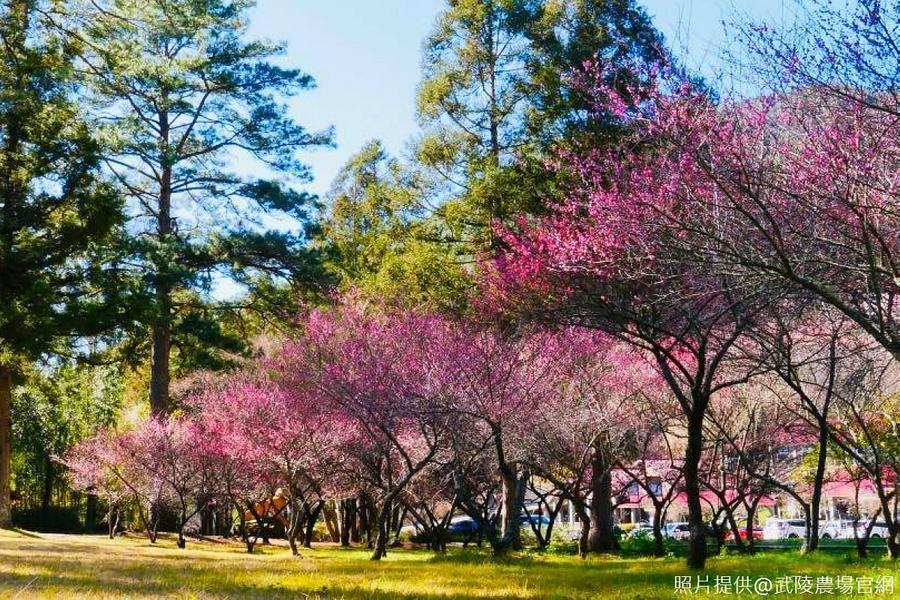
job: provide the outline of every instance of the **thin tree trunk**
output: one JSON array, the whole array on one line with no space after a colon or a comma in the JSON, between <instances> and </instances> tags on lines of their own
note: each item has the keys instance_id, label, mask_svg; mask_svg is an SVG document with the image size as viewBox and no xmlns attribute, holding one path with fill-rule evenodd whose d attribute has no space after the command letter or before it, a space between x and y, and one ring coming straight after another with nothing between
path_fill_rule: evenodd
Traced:
<instances>
[{"instance_id":1,"label":"thin tree trunk","mask_svg":"<svg viewBox=\"0 0 900 600\"><path fill-rule=\"evenodd\" d=\"M301 508L295 507L292 500L291 510L288 521L288 525L286 533L291 551L293 556L300 556L299 549L297 543L297 537L302 527L305 520L306 511L305 506Z\"/></svg>"},{"instance_id":2,"label":"thin tree trunk","mask_svg":"<svg viewBox=\"0 0 900 600\"><path fill-rule=\"evenodd\" d=\"M809 522L809 530L805 544L805 552L812 552L818 549L820 525L819 515L820 511L823 485L826 469L827 455L828 423L819 422L819 429L818 452L816 470L814 476L812 493L810 501Z\"/></svg>"},{"instance_id":3,"label":"thin tree trunk","mask_svg":"<svg viewBox=\"0 0 900 600\"><path fill-rule=\"evenodd\" d=\"M389 533L389 525L391 509L391 505L388 500L377 512L376 520L377 526L377 531L375 539L373 552L371 556L371 560L379 560L387 555L387 548Z\"/></svg>"},{"instance_id":4,"label":"thin tree trunk","mask_svg":"<svg viewBox=\"0 0 900 600\"><path fill-rule=\"evenodd\" d=\"M753 554L755 553L755 539L753 533L756 512L758 508L758 504L761 498L760 496L757 496L751 503L747 511L746 529L747 537L747 547L748 553Z\"/></svg>"},{"instance_id":5,"label":"thin tree trunk","mask_svg":"<svg viewBox=\"0 0 900 600\"><path fill-rule=\"evenodd\" d=\"M576 512L579 518L581 526L578 542L578 546L579 556L583 559L587 557L589 550L589 543L591 519L585 507L584 503L578 503L576 509L576 503L572 500L572 507Z\"/></svg>"},{"instance_id":6,"label":"thin tree trunk","mask_svg":"<svg viewBox=\"0 0 900 600\"><path fill-rule=\"evenodd\" d=\"M354 544L358 544L361 542L359 517L359 502L358 498L353 498L348 501L348 509L350 512L349 522L350 532L350 543Z\"/></svg>"},{"instance_id":7,"label":"thin tree trunk","mask_svg":"<svg viewBox=\"0 0 900 600\"><path fill-rule=\"evenodd\" d=\"M43 478L41 496L41 510L45 513L49 511L51 503L53 488L53 463L50 457L46 456L44 460Z\"/></svg>"},{"instance_id":8,"label":"thin tree trunk","mask_svg":"<svg viewBox=\"0 0 900 600\"><path fill-rule=\"evenodd\" d=\"M723 511L727 520L729 528L733 537L735 543L735 547L742 553L746 553L746 545L740 535L740 529L734 516L734 511L736 507L732 507L725 499L723 494Z\"/></svg>"},{"instance_id":9,"label":"thin tree trunk","mask_svg":"<svg viewBox=\"0 0 900 600\"><path fill-rule=\"evenodd\" d=\"M359 525L360 535L365 535L365 538L367 547L372 548L374 543L374 539L372 527L372 519L371 502L367 495L361 495L358 500L357 508L359 517Z\"/></svg>"},{"instance_id":10,"label":"thin tree trunk","mask_svg":"<svg viewBox=\"0 0 900 600\"><path fill-rule=\"evenodd\" d=\"M355 512L353 508L355 501L351 499L342 499L339 504L340 516L340 545L344 547L349 547L352 533L355 528Z\"/></svg>"},{"instance_id":11,"label":"thin tree trunk","mask_svg":"<svg viewBox=\"0 0 900 600\"><path fill-rule=\"evenodd\" d=\"M183 550L186 546L186 541L184 535L184 529L186 525L186 519L182 513L180 520L178 531L177 547Z\"/></svg>"},{"instance_id":12,"label":"thin tree trunk","mask_svg":"<svg viewBox=\"0 0 900 600\"><path fill-rule=\"evenodd\" d=\"M108 533L109 539L114 539L117 524L117 520L113 517L118 514L118 511L113 503L110 503L107 515L108 527Z\"/></svg>"},{"instance_id":13,"label":"thin tree trunk","mask_svg":"<svg viewBox=\"0 0 900 600\"><path fill-rule=\"evenodd\" d=\"M894 521L894 516L891 511L888 503L888 499L882 489L879 486L878 492L882 513L885 518L885 525L888 531L886 539L887 546L890 559L895 560L900 556L900 546L897 542L897 527Z\"/></svg>"}]
</instances>

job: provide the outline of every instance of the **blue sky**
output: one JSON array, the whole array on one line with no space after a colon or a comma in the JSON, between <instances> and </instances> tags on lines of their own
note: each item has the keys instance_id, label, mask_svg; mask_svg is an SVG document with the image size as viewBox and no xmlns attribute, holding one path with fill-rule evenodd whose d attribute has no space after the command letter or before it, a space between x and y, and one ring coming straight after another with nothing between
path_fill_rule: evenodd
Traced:
<instances>
[{"instance_id":1,"label":"blue sky","mask_svg":"<svg viewBox=\"0 0 900 600\"><path fill-rule=\"evenodd\" d=\"M318 150L307 155L307 163L312 165L315 179L308 189L324 195L340 166L369 139L380 138L391 152L399 153L416 133L415 92L420 79L421 46L445 0L258 0L258 5L251 16L251 35L287 42L286 64L302 68L317 78L317 90L302 94L291 102L292 113L301 124L312 129L335 126L337 148ZM645 0L641 3L653 17L657 27L690 67L706 71L712 69L721 48L726 42L721 21L736 10L761 18L780 19L787 0Z\"/></svg>"}]
</instances>

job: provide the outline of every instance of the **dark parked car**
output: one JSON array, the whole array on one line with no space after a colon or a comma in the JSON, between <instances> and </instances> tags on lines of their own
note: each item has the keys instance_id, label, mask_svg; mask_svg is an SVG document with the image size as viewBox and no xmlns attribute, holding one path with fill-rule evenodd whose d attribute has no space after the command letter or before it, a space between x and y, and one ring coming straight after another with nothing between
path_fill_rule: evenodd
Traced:
<instances>
[{"instance_id":1,"label":"dark parked car","mask_svg":"<svg viewBox=\"0 0 900 600\"><path fill-rule=\"evenodd\" d=\"M536 526L546 526L550 524L550 519L543 515L529 515L523 514L520 518L520 523L523 525L530 523Z\"/></svg>"},{"instance_id":2,"label":"dark parked car","mask_svg":"<svg viewBox=\"0 0 900 600\"><path fill-rule=\"evenodd\" d=\"M448 532L452 534L466 534L475 533L480 529L478 524L474 519L467 518L451 523L448 528Z\"/></svg>"}]
</instances>

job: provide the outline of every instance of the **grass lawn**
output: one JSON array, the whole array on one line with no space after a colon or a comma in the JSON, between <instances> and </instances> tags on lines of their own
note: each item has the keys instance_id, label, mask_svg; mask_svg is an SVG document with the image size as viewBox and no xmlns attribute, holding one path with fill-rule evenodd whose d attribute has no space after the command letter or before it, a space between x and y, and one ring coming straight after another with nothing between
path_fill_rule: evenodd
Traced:
<instances>
[{"instance_id":1,"label":"grass lawn","mask_svg":"<svg viewBox=\"0 0 900 600\"><path fill-rule=\"evenodd\" d=\"M257 598L274 597L311 599L466 598L550 598L649 599L680 597L705 597L705 593L675 597L674 576L687 574L681 559L628 559L606 557L583 560L570 556L522 554L497 561L482 551L454 548L444 558L419 550L394 550L380 564L369 561L367 551L321 545L297 558L289 557L286 547L269 547L248 556L239 545L227 542L189 540L187 550L178 550L170 538L153 545L137 537L109 540L101 536L36 535L0 530L0 597L21 599L42 597L113 598L169 597L182 598ZM893 574L900 589L900 569L882 557L860 562L842 554L806 557L787 551L762 553L754 557L714 557L709 562L708 575L771 577L790 575L871 577ZM853 595L825 594L831 598L860 597ZM822 598L822 593L790 596ZM900 597L900 593L870 597ZM760 598L753 594L729 597Z\"/></svg>"}]
</instances>

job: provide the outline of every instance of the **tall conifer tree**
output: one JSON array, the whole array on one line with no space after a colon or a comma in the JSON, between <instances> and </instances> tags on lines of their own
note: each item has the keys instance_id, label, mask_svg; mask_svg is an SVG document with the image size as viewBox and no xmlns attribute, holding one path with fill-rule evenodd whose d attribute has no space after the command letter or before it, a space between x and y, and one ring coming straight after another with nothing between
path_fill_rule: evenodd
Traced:
<instances>
[{"instance_id":1,"label":"tall conifer tree","mask_svg":"<svg viewBox=\"0 0 900 600\"><path fill-rule=\"evenodd\" d=\"M107 312L111 298L103 283L115 277L101 265L110 237L122 215L118 196L98 179L98 150L72 100L72 43L49 32L40 16L38 0L7 0L0 9L0 225L0 528L10 524L11 430L11 390L18 366L54 349L59 342L102 331L116 316Z\"/></svg>"}]
</instances>

